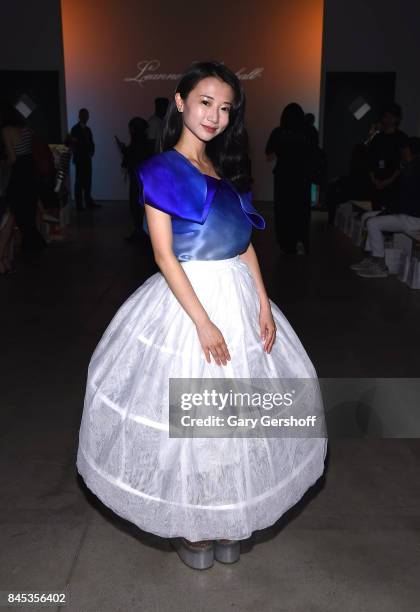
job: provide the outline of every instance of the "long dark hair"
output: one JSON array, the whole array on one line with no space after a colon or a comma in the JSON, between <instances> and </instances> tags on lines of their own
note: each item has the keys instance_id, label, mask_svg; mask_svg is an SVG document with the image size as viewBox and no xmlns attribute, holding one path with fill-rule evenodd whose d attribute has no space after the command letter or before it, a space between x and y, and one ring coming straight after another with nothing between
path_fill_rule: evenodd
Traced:
<instances>
[{"instance_id":1,"label":"long dark hair","mask_svg":"<svg viewBox=\"0 0 420 612\"><path fill-rule=\"evenodd\" d=\"M229 123L225 130L206 145L206 153L213 165L218 175L231 181L236 189L241 192L249 191L251 185L250 162L247 151L248 147L248 135L244 124L245 102L245 95L241 84L237 76L222 63L215 61L196 61L185 71L177 85L174 94L178 92L184 101L201 79L211 76L221 79L233 88L234 94L233 104L229 113ZM174 98L172 98L164 118L157 152L162 152L174 147L181 135L183 127L182 113L178 112Z\"/></svg>"},{"instance_id":2,"label":"long dark hair","mask_svg":"<svg viewBox=\"0 0 420 612\"><path fill-rule=\"evenodd\" d=\"M285 132L298 133L303 133L305 126L305 116L304 112L302 108L299 104L295 103L290 103L284 107L281 117L280 122L280 129Z\"/></svg>"}]
</instances>

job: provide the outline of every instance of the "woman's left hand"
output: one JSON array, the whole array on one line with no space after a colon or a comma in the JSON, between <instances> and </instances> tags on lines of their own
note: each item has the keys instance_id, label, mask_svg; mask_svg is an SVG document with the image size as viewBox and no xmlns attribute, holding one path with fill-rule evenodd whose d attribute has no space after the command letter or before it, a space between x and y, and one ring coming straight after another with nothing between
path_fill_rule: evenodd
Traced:
<instances>
[{"instance_id":1,"label":"woman's left hand","mask_svg":"<svg viewBox=\"0 0 420 612\"><path fill-rule=\"evenodd\" d=\"M261 304L260 309L259 324L260 322L260 332L261 338L264 343L264 352L270 353L273 345L276 338L276 325L275 325L271 310L271 307L269 303L265 304Z\"/></svg>"}]
</instances>

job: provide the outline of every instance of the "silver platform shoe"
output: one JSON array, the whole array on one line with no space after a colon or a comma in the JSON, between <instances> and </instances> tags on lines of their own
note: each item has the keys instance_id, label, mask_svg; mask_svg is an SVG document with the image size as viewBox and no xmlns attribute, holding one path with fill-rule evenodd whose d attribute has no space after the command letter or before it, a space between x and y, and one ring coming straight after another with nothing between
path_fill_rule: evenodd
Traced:
<instances>
[{"instance_id":1,"label":"silver platform shoe","mask_svg":"<svg viewBox=\"0 0 420 612\"><path fill-rule=\"evenodd\" d=\"M198 548L199 547L193 547L189 545L184 538L174 538L169 541L178 554L179 558L188 566L194 569L203 570L208 569L214 565L214 547L212 542L209 542L207 546Z\"/></svg>"},{"instance_id":2,"label":"silver platform shoe","mask_svg":"<svg viewBox=\"0 0 420 612\"><path fill-rule=\"evenodd\" d=\"M240 555L240 541L232 541L228 543L224 543L219 541L220 540L215 540L214 545L214 558L218 561L222 563L230 564L239 561Z\"/></svg>"}]
</instances>

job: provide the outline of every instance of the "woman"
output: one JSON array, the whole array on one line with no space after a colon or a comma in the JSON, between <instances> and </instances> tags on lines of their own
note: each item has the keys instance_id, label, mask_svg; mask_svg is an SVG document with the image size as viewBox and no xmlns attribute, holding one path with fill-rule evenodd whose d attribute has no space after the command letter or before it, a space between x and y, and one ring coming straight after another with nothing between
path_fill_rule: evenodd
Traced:
<instances>
[{"instance_id":1,"label":"woman","mask_svg":"<svg viewBox=\"0 0 420 612\"><path fill-rule=\"evenodd\" d=\"M284 108L279 125L271 133L265 149L266 156L276 156L276 163L273 170L274 178L274 210L276 237L280 248L287 254L296 254L298 241L302 243L306 254L309 250L309 239L311 204L311 187L315 156L315 147L308 141L304 110L297 104L293 102Z\"/></svg>"},{"instance_id":2,"label":"woman","mask_svg":"<svg viewBox=\"0 0 420 612\"><path fill-rule=\"evenodd\" d=\"M11 167L9 180L6 195L10 210L16 221L17 225L22 233L22 247L28 251L36 251L44 248L46 244L37 227L36 221L38 198L38 190L37 179L32 150L33 131L26 126L25 119L14 109L10 109L5 118L5 125L2 130L2 134L7 156L6 163Z\"/></svg>"},{"instance_id":3,"label":"woman","mask_svg":"<svg viewBox=\"0 0 420 612\"><path fill-rule=\"evenodd\" d=\"M188 565L201 570L212 566L214 559L228 563L239 560L239 541L276 521L323 474L326 438L176 438L168 436L168 379L239 379L316 378L316 373L302 345L278 307L267 297L256 255L250 240L252 225L263 230L265 223L250 201L243 90L235 74L219 62L195 62L181 78L165 118L160 145L160 152L140 165L141 201L145 208L144 228L150 236L159 272L150 277L120 308L101 340L90 362L76 467L90 489L109 507L142 529L171 539L181 559ZM323 412L320 394L314 394L310 407L321 419ZM281 335L276 341L276 327Z\"/></svg>"}]
</instances>

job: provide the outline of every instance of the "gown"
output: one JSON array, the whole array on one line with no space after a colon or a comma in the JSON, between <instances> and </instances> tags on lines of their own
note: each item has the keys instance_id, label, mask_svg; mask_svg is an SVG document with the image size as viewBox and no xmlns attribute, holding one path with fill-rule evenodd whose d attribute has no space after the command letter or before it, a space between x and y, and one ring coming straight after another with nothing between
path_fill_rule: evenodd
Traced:
<instances>
[{"instance_id":1,"label":"gown","mask_svg":"<svg viewBox=\"0 0 420 612\"><path fill-rule=\"evenodd\" d=\"M232 358L225 366L207 362L194 324L177 300L160 272L153 274L123 303L108 326L94 352L89 365L77 454L77 469L89 489L108 507L143 530L165 538L184 537L191 541L225 538L234 540L247 539L254 531L273 525L322 476L327 448L327 435L292 437L171 437L169 430L169 378L242 379L311 379L315 384L307 400L309 411L323 422L324 410L316 372L302 344L278 306L270 300L277 336L270 354L264 353L259 326L259 297L250 269L239 256L249 245L253 227L264 229L265 221L253 206L250 193L239 193L230 182L203 174L185 157L173 148L150 158L139 166L140 205L147 203L171 215L174 252L211 320L222 332ZM143 229L148 233L147 221L144 215Z\"/></svg>"}]
</instances>

